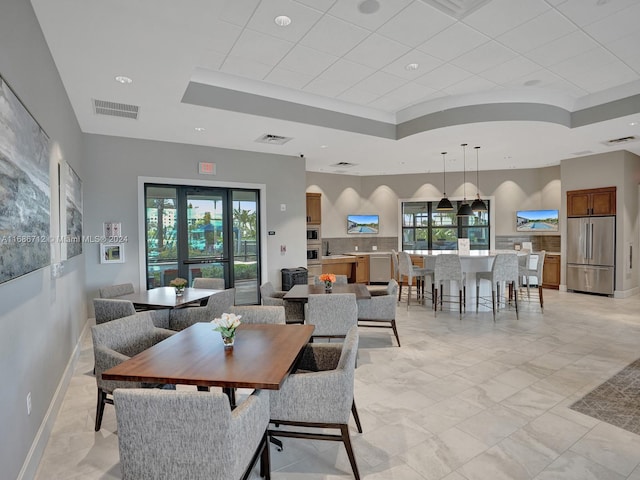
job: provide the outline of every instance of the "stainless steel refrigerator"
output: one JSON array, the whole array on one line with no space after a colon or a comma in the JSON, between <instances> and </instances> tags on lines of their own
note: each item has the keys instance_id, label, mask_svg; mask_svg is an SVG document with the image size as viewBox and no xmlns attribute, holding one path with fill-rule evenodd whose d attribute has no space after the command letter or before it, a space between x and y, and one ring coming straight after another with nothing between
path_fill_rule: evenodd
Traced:
<instances>
[{"instance_id":1,"label":"stainless steel refrigerator","mask_svg":"<svg viewBox=\"0 0 640 480\"><path fill-rule=\"evenodd\" d=\"M614 294L615 270L615 216L605 216L603 217L583 217L567 219L567 289L577 291L610 295Z\"/></svg>"}]
</instances>

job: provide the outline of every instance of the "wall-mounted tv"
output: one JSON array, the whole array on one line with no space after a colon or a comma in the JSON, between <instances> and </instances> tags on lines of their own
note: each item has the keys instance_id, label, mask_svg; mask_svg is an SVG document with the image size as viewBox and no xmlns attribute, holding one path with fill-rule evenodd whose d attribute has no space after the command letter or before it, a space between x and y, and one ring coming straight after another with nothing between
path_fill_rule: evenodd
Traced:
<instances>
[{"instance_id":1,"label":"wall-mounted tv","mask_svg":"<svg viewBox=\"0 0 640 480\"><path fill-rule=\"evenodd\" d=\"M379 215L347 215L347 234L379 234Z\"/></svg>"},{"instance_id":2,"label":"wall-mounted tv","mask_svg":"<svg viewBox=\"0 0 640 480\"><path fill-rule=\"evenodd\" d=\"M559 210L523 210L516 212L516 231L519 232L539 233L550 232L557 232L559 229L558 225L559 215Z\"/></svg>"}]
</instances>

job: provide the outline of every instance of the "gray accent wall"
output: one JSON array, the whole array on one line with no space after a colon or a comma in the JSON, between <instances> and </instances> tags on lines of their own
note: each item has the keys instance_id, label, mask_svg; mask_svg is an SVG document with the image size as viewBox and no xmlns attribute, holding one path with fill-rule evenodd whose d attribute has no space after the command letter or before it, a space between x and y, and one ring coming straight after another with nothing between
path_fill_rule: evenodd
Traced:
<instances>
[{"instance_id":1,"label":"gray accent wall","mask_svg":"<svg viewBox=\"0 0 640 480\"><path fill-rule=\"evenodd\" d=\"M0 478L33 478L59 404L55 403L57 390L65 388L65 373L76 352L76 346L86 322L84 253L65 262L61 276L52 278L52 267L46 267L0 285L0 411ZM57 163L63 160L68 162L82 179L86 180L82 134L30 3L24 0L3 0L0 9L0 73L51 139L51 200L52 210L51 235L58 235ZM51 248L54 263L60 260L60 245L54 242L42 248ZM28 416L26 397L31 392L32 411Z\"/></svg>"},{"instance_id":2,"label":"gray accent wall","mask_svg":"<svg viewBox=\"0 0 640 480\"><path fill-rule=\"evenodd\" d=\"M305 181L305 161L298 157L268 154L164 142L97 135L86 135L87 156L86 167L87 174L85 208L85 229L87 235L102 235L103 222L121 222L122 234L129 238L125 246L126 263L122 264L99 264L99 244L85 245L87 300L97 296L98 288L106 285L130 282L138 289L146 280L140 276L140 260L144 261L144 244L140 242L139 225L144 220L140 211L138 177L154 177L161 183L188 183L194 185L244 186L251 184L264 186L266 205L261 205L263 212L263 231L275 231L275 235L268 235L263 246L262 257L267 259L263 280L270 280L276 285L280 285L280 269L306 266ZM216 176L198 174L198 162L215 162ZM286 245L286 253L281 253L280 245Z\"/></svg>"}]
</instances>

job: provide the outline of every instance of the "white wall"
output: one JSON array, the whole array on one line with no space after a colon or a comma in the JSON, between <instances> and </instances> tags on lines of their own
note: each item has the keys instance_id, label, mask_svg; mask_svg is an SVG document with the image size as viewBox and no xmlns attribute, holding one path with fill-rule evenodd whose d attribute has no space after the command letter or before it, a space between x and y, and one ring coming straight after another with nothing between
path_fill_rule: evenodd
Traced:
<instances>
[{"instance_id":1,"label":"white wall","mask_svg":"<svg viewBox=\"0 0 640 480\"><path fill-rule=\"evenodd\" d=\"M412 198L442 198L443 174L392 175L361 177L307 172L307 191L322 193L322 234L323 238L346 237L346 215L356 213L368 214L375 213L380 214L380 236L398 236L399 214L398 200ZM495 210L495 235L516 235L515 211L523 209L560 209L560 167L549 167L540 169L526 169L480 172L481 196L492 197ZM450 199L462 199L464 191L462 172L447 173L447 193ZM467 173L466 195L472 201L476 192L475 184L470 183Z\"/></svg>"},{"instance_id":2,"label":"white wall","mask_svg":"<svg viewBox=\"0 0 640 480\"><path fill-rule=\"evenodd\" d=\"M266 245L262 246L267 269L263 276L278 286L281 280L280 269L306 265L305 182L305 163L299 157L275 155L181 144L96 135L86 135L87 150L86 167L88 181L85 205L86 230L88 235L102 235L103 222L117 221L122 223L122 234L128 236L125 264L99 264L98 244L87 245L86 270L88 300L95 297L100 286L131 281L137 287L144 282L139 269L140 255L144 256L144 251L139 252L140 238L138 226L145 218L139 218L138 177L159 177L169 183L174 179L181 184L187 183L212 185L218 182L240 186L260 184L265 186L266 205L261 205L267 217L263 230L276 232L275 236L266 236ZM199 175L197 166L200 161L216 162L217 171L215 176ZM286 245L286 254L281 254L280 245ZM283 203L286 210L280 211Z\"/></svg>"},{"instance_id":3,"label":"white wall","mask_svg":"<svg viewBox=\"0 0 640 480\"><path fill-rule=\"evenodd\" d=\"M65 371L86 321L86 308L84 300L84 254L65 262L65 270L61 277L53 279L49 266L0 285L0 390L0 477L9 479L33 477L54 418L49 414L56 391L64 377ZM52 217L51 234L57 234L58 205L57 200L57 162L63 160L69 163L82 179L87 180L83 162L82 135L30 3L24 0L2 0L0 11L0 73L51 139L51 163ZM26 413L26 397L31 391L32 405L31 416ZM54 262L59 259L59 245L53 243Z\"/></svg>"}]
</instances>

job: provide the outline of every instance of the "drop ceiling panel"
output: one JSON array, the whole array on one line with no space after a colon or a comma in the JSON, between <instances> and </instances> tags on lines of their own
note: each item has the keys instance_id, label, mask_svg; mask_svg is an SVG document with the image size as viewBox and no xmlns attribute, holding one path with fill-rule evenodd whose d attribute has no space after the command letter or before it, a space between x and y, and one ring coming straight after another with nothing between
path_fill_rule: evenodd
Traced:
<instances>
[{"instance_id":1,"label":"drop ceiling panel","mask_svg":"<svg viewBox=\"0 0 640 480\"><path fill-rule=\"evenodd\" d=\"M342 93L351 87L351 83L337 81L327 80L317 77L304 87L304 91L315 94L330 97L335 97Z\"/></svg>"},{"instance_id":2,"label":"drop ceiling panel","mask_svg":"<svg viewBox=\"0 0 640 480\"><path fill-rule=\"evenodd\" d=\"M640 29L640 2L635 2L635 4L608 17L588 25L584 27L585 31L592 36L597 41L603 43L609 43L630 34L634 33Z\"/></svg>"},{"instance_id":3,"label":"drop ceiling panel","mask_svg":"<svg viewBox=\"0 0 640 480\"><path fill-rule=\"evenodd\" d=\"M231 0L224 0L220 3L224 4L220 8L220 14L219 19L242 27L246 26L261 0L247 0L243 1Z\"/></svg>"},{"instance_id":4,"label":"drop ceiling panel","mask_svg":"<svg viewBox=\"0 0 640 480\"><path fill-rule=\"evenodd\" d=\"M482 77L497 84L502 85L514 79L522 77L536 71L540 70L540 66L537 64L523 57L517 57L483 72L479 75Z\"/></svg>"},{"instance_id":5,"label":"drop ceiling panel","mask_svg":"<svg viewBox=\"0 0 640 480\"><path fill-rule=\"evenodd\" d=\"M333 5L337 0L296 0L296 2L318 10L324 12L328 11Z\"/></svg>"},{"instance_id":6,"label":"drop ceiling panel","mask_svg":"<svg viewBox=\"0 0 640 480\"><path fill-rule=\"evenodd\" d=\"M567 0L558 5L558 10L568 17L579 26L585 26L599 21L621 10L637 4L637 0L594 1L576 0Z\"/></svg>"},{"instance_id":7,"label":"drop ceiling panel","mask_svg":"<svg viewBox=\"0 0 640 480\"><path fill-rule=\"evenodd\" d=\"M345 54L370 35L369 31L331 16L325 15L314 26L301 41L300 43L305 46L334 55L341 56Z\"/></svg>"},{"instance_id":8,"label":"drop ceiling panel","mask_svg":"<svg viewBox=\"0 0 640 480\"><path fill-rule=\"evenodd\" d=\"M587 75L583 75L572 80L575 84L591 93L611 88L633 81L638 76L635 72L623 63L619 61L615 61L610 64L608 64L602 68L596 69Z\"/></svg>"},{"instance_id":9,"label":"drop ceiling panel","mask_svg":"<svg viewBox=\"0 0 640 480\"><path fill-rule=\"evenodd\" d=\"M270 65L263 64L255 61L249 61L245 58L237 57L227 57L227 58L224 62L221 71L228 74L237 75L257 80L262 80L270 72L273 67Z\"/></svg>"},{"instance_id":10,"label":"drop ceiling panel","mask_svg":"<svg viewBox=\"0 0 640 480\"><path fill-rule=\"evenodd\" d=\"M407 83L407 80L382 71L379 71L374 73L357 84L355 87L367 92L379 95L383 95Z\"/></svg>"},{"instance_id":11,"label":"drop ceiling panel","mask_svg":"<svg viewBox=\"0 0 640 480\"><path fill-rule=\"evenodd\" d=\"M550 10L529 21L498 37L497 41L508 47L521 53L525 53L549 42L574 32L576 28L569 20L554 10Z\"/></svg>"},{"instance_id":12,"label":"drop ceiling panel","mask_svg":"<svg viewBox=\"0 0 640 480\"><path fill-rule=\"evenodd\" d=\"M449 61L486 43L490 40L488 37L478 32L472 28L461 23L456 23L438 34L418 47L418 50L432 55L445 61Z\"/></svg>"},{"instance_id":13,"label":"drop ceiling panel","mask_svg":"<svg viewBox=\"0 0 640 480\"><path fill-rule=\"evenodd\" d=\"M527 53L526 56L535 62L543 66L547 66L554 65L578 55L596 49L598 44L581 31L576 31L564 37L554 40Z\"/></svg>"},{"instance_id":14,"label":"drop ceiling panel","mask_svg":"<svg viewBox=\"0 0 640 480\"><path fill-rule=\"evenodd\" d=\"M348 53L344 58L377 69L379 69L392 62L409 51L410 47L401 44L395 41L374 33L367 38Z\"/></svg>"},{"instance_id":15,"label":"drop ceiling panel","mask_svg":"<svg viewBox=\"0 0 640 480\"><path fill-rule=\"evenodd\" d=\"M463 69L462 69L451 64L445 64L416 79L415 82L435 90L441 90L449 86L460 82L472 76L472 74Z\"/></svg>"},{"instance_id":16,"label":"drop ceiling panel","mask_svg":"<svg viewBox=\"0 0 640 480\"><path fill-rule=\"evenodd\" d=\"M313 79L313 76L276 67L264 78L265 81L286 87L296 89L301 89Z\"/></svg>"},{"instance_id":17,"label":"drop ceiling panel","mask_svg":"<svg viewBox=\"0 0 640 480\"><path fill-rule=\"evenodd\" d=\"M595 49L575 56L569 59L549 67L549 70L571 81L578 78L587 73L604 67L612 63L616 60L615 56L600 46Z\"/></svg>"},{"instance_id":18,"label":"drop ceiling panel","mask_svg":"<svg viewBox=\"0 0 640 480\"><path fill-rule=\"evenodd\" d=\"M640 48L637 47L640 45L640 32L635 32L605 46L616 56L617 56L629 66L634 69L636 73L640 73Z\"/></svg>"},{"instance_id":19,"label":"drop ceiling panel","mask_svg":"<svg viewBox=\"0 0 640 480\"><path fill-rule=\"evenodd\" d=\"M494 41L490 41L467 53L453 60L452 64L476 74L482 72L514 58L516 55L513 51Z\"/></svg>"},{"instance_id":20,"label":"drop ceiling panel","mask_svg":"<svg viewBox=\"0 0 640 480\"><path fill-rule=\"evenodd\" d=\"M477 76L473 76L458 83L443 89L443 91L450 95L462 95L471 93L488 91L495 88L496 84L487 80Z\"/></svg>"},{"instance_id":21,"label":"drop ceiling panel","mask_svg":"<svg viewBox=\"0 0 640 480\"><path fill-rule=\"evenodd\" d=\"M298 45L291 49L287 54L279 63L278 66L286 69L313 76L316 76L338 60L338 57L313 49Z\"/></svg>"},{"instance_id":22,"label":"drop ceiling panel","mask_svg":"<svg viewBox=\"0 0 640 480\"><path fill-rule=\"evenodd\" d=\"M370 93L358 88L351 88L341 94L337 98L342 100L362 105L366 105L380 97L378 94Z\"/></svg>"},{"instance_id":23,"label":"drop ceiling panel","mask_svg":"<svg viewBox=\"0 0 640 480\"><path fill-rule=\"evenodd\" d=\"M419 103L426 97L434 93L436 91L425 86L413 82L409 82L386 95L386 97L401 100L407 103Z\"/></svg>"},{"instance_id":24,"label":"drop ceiling panel","mask_svg":"<svg viewBox=\"0 0 640 480\"><path fill-rule=\"evenodd\" d=\"M498 36L530 20L543 13L551 7L542 0L494 0L469 15L463 19L464 23L493 38Z\"/></svg>"},{"instance_id":25,"label":"drop ceiling panel","mask_svg":"<svg viewBox=\"0 0 640 480\"><path fill-rule=\"evenodd\" d=\"M378 29L378 33L404 44L412 47L416 47L454 23L454 19L421 1L415 1L408 6L385 24Z\"/></svg>"},{"instance_id":26,"label":"drop ceiling panel","mask_svg":"<svg viewBox=\"0 0 640 480\"><path fill-rule=\"evenodd\" d=\"M314 9L305 6L291 0L270 0L267 2L261 2L255 11L248 24L247 27L253 30L286 40L293 42L299 41L306 33L321 17L322 13ZM292 19L291 24L286 27L282 27L277 25L274 20L276 16L286 15Z\"/></svg>"},{"instance_id":27,"label":"drop ceiling panel","mask_svg":"<svg viewBox=\"0 0 640 480\"><path fill-rule=\"evenodd\" d=\"M346 60L341 59L336 62L326 69L318 78L329 81L350 83L348 84L352 85L372 74L375 70L369 67Z\"/></svg>"},{"instance_id":28,"label":"drop ceiling panel","mask_svg":"<svg viewBox=\"0 0 640 480\"><path fill-rule=\"evenodd\" d=\"M328 12L329 14L353 24L367 29L373 31L377 29L404 8L411 3L412 0L377 0L374 2L371 0L358 1L350 0L341 0L336 2ZM367 14L363 14L358 7L362 4L363 8L367 2L379 5L377 11Z\"/></svg>"},{"instance_id":29,"label":"drop ceiling panel","mask_svg":"<svg viewBox=\"0 0 640 480\"><path fill-rule=\"evenodd\" d=\"M227 54L239 37L242 32L242 28L227 22L218 21L214 21L207 30L206 36L207 38L206 48L223 54Z\"/></svg>"},{"instance_id":30,"label":"drop ceiling panel","mask_svg":"<svg viewBox=\"0 0 640 480\"><path fill-rule=\"evenodd\" d=\"M293 43L258 32L250 30L244 30L237 42L230 52L230 55L236 57L258 62L263 64L275 66L291 49L294 45Z\"/></svg>"}]
</instances>

